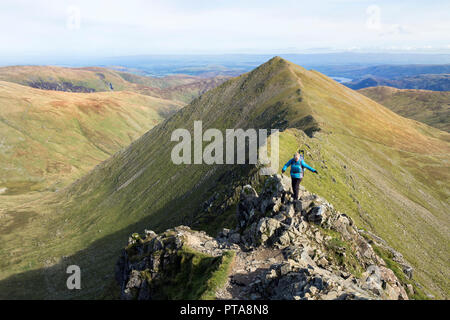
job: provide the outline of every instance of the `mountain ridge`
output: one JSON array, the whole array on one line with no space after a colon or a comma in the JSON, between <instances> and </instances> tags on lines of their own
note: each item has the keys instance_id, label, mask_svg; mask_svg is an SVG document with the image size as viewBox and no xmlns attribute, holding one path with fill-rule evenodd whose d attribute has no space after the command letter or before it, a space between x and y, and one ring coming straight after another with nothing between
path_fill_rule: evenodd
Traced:
<instances>
[{"instance_id":1,"label":"mountain ridge","mask_svg":"<svg viewBox=\"0 0 450 320\"><path fill-rule=\"evenodd\" d=\"M67 298L90 297L104 290L105 282L100 279L108 276L123 239L144 226L159 232L182 223L195 226L214 234L221 228L232 225L237 199L234 186L259 181L254 166L173 165L170 160L170 151L173 146L169 133L178 128L186 128L192 133L194 120L203 120L204 129L253 128L280 128L280 163L285 163L299 147L304 149L307 162L322 173L318 176L306 176L303 183L307 189L333 202L337 209L348 214L360 226L382 237L405 257L415 268L418 282L437 296L448 296L446 256L448 219L447 215L449 190L446 186L449 176L445 170L449 152L449 134L400 116L373 101L314 71L308 71L279 58L274 58L251 72L230 80L204 94L101 164L72 185L36 203L28 203L16 208L17 212L35 211L42 217L38 232L34 223L30 222L17 232L29 241L31 232L47 245L40 252L49 259L48 274L61 280L61 287L52 287L52 294ZM0 277L0 288L13 288L16 281L25 278L30 279L28 288L14 294L24 295L35 290L36 294L47 296L49 288L39 270L43 263L30 248L20 248L18 237L4 236L6 247L1 254L4 258L10 248L16 248L16 258L4 260ZM63 285L63 274L57 273L69 263L78 264L87 274L85 280L86 292L68 292ZM34 264L30 271L27 262ZM64 238L64 247L58 242Z\"/></svg>"},{"instance_id":2,"label":"mountain ridge","mask_svg":"<svg viewBox=\"0 0 450 320\"><path fill-rule=\"evenodd\" d=\"M240 187L239 203L236 214L237 225L233 230L223 229L215 239L201 232L196 232L185 226L178 226L159 235L150 230L145 230L145 235L133 234L117 262L115 276L121 289L115 296L125 300L188 299L235 299L256 300L267 299L312 300L386 299L393 300L408 300L408 296L426 298L412 279L413 271L398 252L382 244L383 240L374 236L374 240L357 228L350 217L335 210L331 204L302 188L299 200L293 200L289 178L282 175L268 176L259 194L250 184ZM388 252L392 254L392 258L381 253ZM209 269L203 265L209 262Z\"/></svg>"}]
</instances>

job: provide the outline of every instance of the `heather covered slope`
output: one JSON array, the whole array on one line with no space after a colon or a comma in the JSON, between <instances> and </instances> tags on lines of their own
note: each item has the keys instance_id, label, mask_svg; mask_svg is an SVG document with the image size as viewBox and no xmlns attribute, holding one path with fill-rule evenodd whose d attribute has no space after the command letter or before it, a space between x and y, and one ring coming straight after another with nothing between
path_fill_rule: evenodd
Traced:
<instances>
[{"instance_id":1,"label":"heather covered slope","mask_svg":"<svg viewBox=\"0 0 450 320\"><path fill-rule=\"evenodd\" d=\"M281 163L286 162L297 149L304 148L307 163L321 171L318 176L307 173L303 183L308 189L330 201L338 210L351 216L357 225L382 236L391 246L400 251L416 270L416 278L428 291L440 297L448 297L448 229L449 134L398 115L383 106L315 71L309 71L279 58L275 58L251 72L228 81L203 95L134 142L126 149L120 151L71 186L37 202L29 202L3 213L7 216L24 215L29 211L36 215L11 233L3 233L0 240L5 244L1 251L0 294L10 291L13 296L25 297L34 295L51 298L99 297L111 280L115 259L129 234L149 227L160 232L166 228L185 224L214 233L222 227L233 226L237 187L249 181L259 181L252 166L208 165L173 165L169 154L175 143L170 141L171 132L178 128L188 128L192 133L194 120L202 120L204 128L278 128L284 131L280 136ZM65 266L78 263L84 272L84 289L75 293L65 289ZM24 287L17 286L18 282L28 284Z\"/></svg>"},{"instance_id":2,"label":"heather covered slope","mask_svg":"<svg viewBox=\"0 0 450 320\"><path fill-rule=\"evenodd\" d=\"M438 92L425 90L399 89L381 86L379 87L372 87L359 90L360 93L387 107L393 111L405 117L416 120L450 133L450 92L446 91Z\"/></svg>"},{"instance_id":3,"label":"heather covered slope","mask_svg":"<svg viewBox=\"0 0 450 320\"><path fill-rule=\"evenodd\" d=\"M124 79L118 74L115 71L103 68L68 68L53 66L10 66L0 68L0 79L4 81L12 82L40 89L75 92L95 92L102 91L123 90L129 87L129 82Z\"/></svg>"},{"instance_id":4,"label":"heather covered slope","mask_svg":"<svg viewBox=\"0 0 450 320\"><path fill-rule=\"evenodd\" d=\"M215 87L225 81L228 77L216 77L206 78L184 75L167 76L159 78L142 76L106 68L97 67L72 68L52 66L9 66L11 67L0 67L0 80L16 83L40 89L58 91L87 93L90 92L131 91L150 96L160 98L180 101L178 102L188 103L194 98L210 89Z\"/></svg>"},{"instance_id":5,"label":"heather covered slope","mask_svg":"<svg viewBox=\"0 0 450 320\"><path fill-rule=\"evenodd\" d=\"M128 145L166 117L183 106L179 103L125 91L98 93L73 93L39 90L7 82L0 82L0 170L2 194L19 194L34 190L55 190L80 177L99 163L120 149Z\"/></svg>"}]
</instances>

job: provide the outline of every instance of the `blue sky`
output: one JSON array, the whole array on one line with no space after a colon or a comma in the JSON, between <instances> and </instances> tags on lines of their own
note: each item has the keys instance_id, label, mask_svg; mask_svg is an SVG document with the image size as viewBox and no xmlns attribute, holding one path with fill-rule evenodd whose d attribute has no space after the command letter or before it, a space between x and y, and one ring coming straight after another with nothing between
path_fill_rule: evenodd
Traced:
<instances>
[{"instance_id":1,"label":"blue sky","mask_svg":"<svg viewBox=\"0 0 450 320\"><path fill-rule=\"evenodd\" d=\"M17 0L1 0L0 5L0 39L2 46L0 57L37 56L113 56L143 54L188 53L285 53L349 51L367 51L450 52L450 1L386 1L344 0L303 1L285 0L272 1L198 0L183 1L113 0L37 0L33 1Z\"/></svg>"}]
</instances>

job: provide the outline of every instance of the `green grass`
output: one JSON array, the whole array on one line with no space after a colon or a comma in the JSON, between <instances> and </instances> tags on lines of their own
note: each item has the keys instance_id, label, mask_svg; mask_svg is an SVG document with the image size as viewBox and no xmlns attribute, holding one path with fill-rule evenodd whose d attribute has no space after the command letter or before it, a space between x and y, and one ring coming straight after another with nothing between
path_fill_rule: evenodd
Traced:
<instances>
[{"instance_id":1,"label":"green grass","mask_svg":"<svg viewBox=\"0 0 450 320\"><path fill-rule=\"evenodd\" d=\"M325 246L329 254L328 257L334 260L337 265L344 267L345 270L353 275L358 278L361 278L363 272L365 271L363 267L358 261L354 253L355 249L348 243L342 239L342 235L339 233L330 229L327 229L319 227L319 228L324 235L332 238L329 241L325 242Z\"/></svg>"},{"instance_id":2,"label":"green grass","mask_svg":"<svg viewBox=\"0 0 450 320\"><path fill-rule=\"evenodd\" d=\"M345 87L314 71L309 71L280 59L274 59L252 72L233 79L208 92L132 143L129 147L115 154L78 181L57 193L43 197L1 196L8 208L6 212L31 211L39 214L13 233L0 235L0 297L23 297L98 298L106 288L104 277L110 275L125 241L131 233L150 229L160 232L180 224L192 225L213 233L225 225L232 225L234 199L224 211L202 212L202 203L218 190L223 199L236 197L234 181L244 184L258 182L251 166L197 165L174 165L170 159L170 152L175 143L170 141L170 133L179 127L193 131L193 121L203 119L203 128L278 128L283 130L280 136L280 168L299 148L304 149L306 162L320 171L318 176L307 171L302 183L307 189L324 197L338 210L351 216L356 224L379 235L404 256L414 266L416 280L428 291L439 297L450 297L448 258L448 182L450 175L446 167L450 155L449 134L400 116L358 93ZM84 290L69 293L63 286L55 288L49 279L60 279L64 285L64 267L68 263L79 264L84 272ZM315 129L321 129L311 138L303 132L312 134ZM53 267L45 267L48 259Z\"/></svg>"},{"instance_id":3,"label":"green grass","mask_svg":"<svg viewBox=\"0 0 450 320\"><path fill-rule=\"evenodd\" d=\"M34 89L6 82L0 82L0 188L7 188L3 195L16 195L28 192L59 189L85 174L96 165L133 141L164 119L164 113L170 114L183 106L178 103L132 93L111 92L86 94L82 93L50 92Z\"/></svg>"},{"instance_id":4,"label":"green grass","mask_svg":"<svg viewBox=\"0 0 450 320\"><path fill-rule=\"evenodd\" d=\"M215 294L216 290L220 288L227 282L230 271L235 255L235 251L228 251L223 254L221 263L215 271L213 271L211 276L208 280L206 284L206 288L200 298L202 300L210 300L215 299Z\"/></svg>"},{"instance_id":5,"label":"green grass","mask_svg":"<svg viewBox=\"0 0 450 320\"><path fill-rule=\"evenodd\" d=\"M201 94L223 83L228 78L222 76L206 78L185 75L181 75L161 77L147 77L111 69L97 67L75 68L70 68L51 66L13 66L11 67L0 67L0 81L6 81L40 89L74 92L99 92L122 91L129 91L158 98L166 99L183 103L188 103ZM109 87L111 83L113 90Z\"/></svg>"},{"instance_id":6,"label":"green grass","mask_svg":"<svg viewBox=\"0 0 450 320\"><path fill-rule=\"evenodd\" d=\"M359 90L360 93L387 107L393 111L405 117L416 120L450 133L450 92L446 91L434 91L407 89L397 89L389 87L372 87Z\"/></svg>"},{"instance_id":7,"label":"green grass","mask_svg":"<svg viewBox=\"0 0 450 320\"><path fill-rule=\"evenodd\" d=\"M294 130L282 133L288 137L280 138L286 144L281 153L282 162L287 161L295 150L302 148L311 154L306 157L306 162L321 172L318 176L307 172L302 183L309 191L319 194L333 204L336 209L351 216L358 226L371 231L385 239L392 246L403 254L416 270L415 279L435 295L440 291L444 296L448 295L448 283L445 277L447 271L445 253L448 247L448 240L444 232L446 222L445 209L441 207L448 192L439 185L443 172L433 180L420 178L425 173L415 166L415 162L409 163L411 155L419 162L426 161L437 166L438 160L421 155L407 154L407 162L402 161L403 154L396 154L381 147L382 152L378 156L374 148L368 149L355 139L347 140L346 136L340 136L338 140L326 135L315 141ZM425 190L430 197L425 198L420 193ZM441 220L444 224L439 226L434 222ZM399 163L394 165L389 162L393 159ZM440 227L444 229L437 231Z\"/></svg>"},{"instance_id":8,"label":"green grass","mask_svg":"<svg viewBox=\"0 0 450 320\"><path fill-rule=\"evenodd\" d=\"M171 264L169 271L165 268L161 276L163 280L152 280L148 273L146 278L150 287L158 293L152 297L153 299L186 300L209 300L214 299L216 290L225 284L228 278L229 271L234 258L234 251L226 251L222 256L214 257L201 253L185 246L177 252L177 261ZM143 274L145 277L145 270Z\"/></svg>"},{"instance_id":9,"label":"green grass","mask_svg":"<svg viewBox=\"0 0 450 320\"><path fill-rule=\"evenodd\" d=\"M393 257L392 253L372 243L372 246L377 255L381 257L385 262L387 267L392 270L401 283L405 287L409 284L413 286L414 292L413 296L408 293L408 297L411 299L420 300L429 300L429 299L422 289L418 287L416 282L408 278L404 273L401 266L396 262L392 259Z\"/></svg>"}]
</instances>

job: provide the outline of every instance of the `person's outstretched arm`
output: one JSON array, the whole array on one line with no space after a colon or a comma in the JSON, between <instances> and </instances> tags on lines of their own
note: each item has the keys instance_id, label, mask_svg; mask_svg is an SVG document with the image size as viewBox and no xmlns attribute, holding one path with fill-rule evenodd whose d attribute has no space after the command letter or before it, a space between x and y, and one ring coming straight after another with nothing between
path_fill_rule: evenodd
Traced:
<instances>
[{"instance_id":1,"label":"person's outstretched arm","mask_svg":"<svg viewBox=\"0 0 450 320\"><path fill-rule=\"evenodd\" d=\"M282 169L282 173L284 173L291 164L292 163L292 159L290 159L284 166Z\"/></svg>"},{"instance_id":2,"label":"person's outstretched arm","mask_svg":"<svg viewBox=\"0 0 450 320\"><path fill-rule=\"evenodd\" d=\"M311 171L315 173L318 173L317 170L311 167L302 159L301 163L302 167L306 168Z\"/></svg>"}]
</instances>

